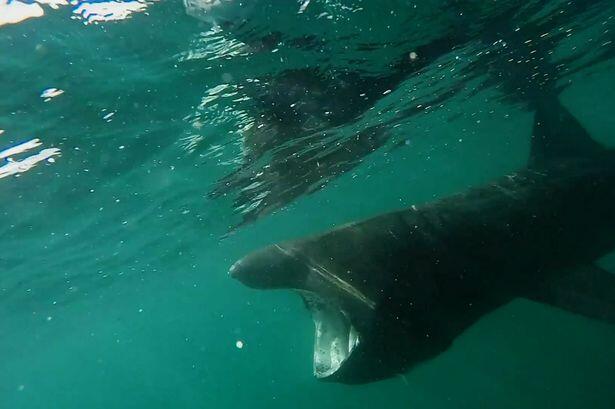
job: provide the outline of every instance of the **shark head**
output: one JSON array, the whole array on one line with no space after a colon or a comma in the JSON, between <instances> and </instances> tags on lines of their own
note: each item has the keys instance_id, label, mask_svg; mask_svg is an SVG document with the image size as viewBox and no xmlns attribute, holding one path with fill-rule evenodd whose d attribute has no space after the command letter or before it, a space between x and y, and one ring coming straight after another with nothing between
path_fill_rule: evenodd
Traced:
<instances>
[{"instance_id":1,"label":"shark head","mask_svg":"<svg viewBox=\"0 0 615 409\"><path fill-rule=\"evenodd\" d=\"M301 297L312 316L315 330L314 339L313 368L315 377L322 380L333 380L339 382L356 383L351 379L345 379L355 371L344 371L345 367L362 345L362 331L366 316L370 315L375 304L353 286L304 255L291 248L274 245L248 255L232 265L229 271L230 276L248 287L259 289L287 289L296 291Z\"/></svg>"},{"instance_id":2,"label":"shark head","mask_svg":"<svg viewBox=\"0 0 615 409\"><path fill-rule=\"evenodd\" d=\"M429 274L414 274L405 260L411 250L400 237L410 237L412 230L398 214L390 214L369 221L348 224L318 235L273 245L249 254L234 264L229 271L230 276L249 287L262 290L275 289L291 290L298 293L311 313L315 329L314 336L313 367L314 375L319 380L351 384L372 382L403 373L408 367L431 355L432 339L425 336L426 318L423 311L428 311L433 292L422 290L433 287ZM403 293L412 303L399 302L395 294ZM398 263L390 262L399 258L405 261Z\"/></svg>"}]
</instances>

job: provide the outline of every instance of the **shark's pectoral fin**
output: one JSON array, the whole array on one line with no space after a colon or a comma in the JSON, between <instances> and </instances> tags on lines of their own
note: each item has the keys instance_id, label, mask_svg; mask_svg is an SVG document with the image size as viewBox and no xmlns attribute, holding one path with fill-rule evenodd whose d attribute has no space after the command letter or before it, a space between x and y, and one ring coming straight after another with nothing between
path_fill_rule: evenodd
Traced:
<instances>
[{"instance_id":1,"label":"shark's pectoral fin","mask_svg":"<svg viewBox=\"0 0 615 409\"><path fill-rule=\"evenodd\" d=\"M527 298L591 318L615 324L615 274L609 272L594 264L592 264L571 271L542 284L533 292Z\"/></svg>"}]
</instances>

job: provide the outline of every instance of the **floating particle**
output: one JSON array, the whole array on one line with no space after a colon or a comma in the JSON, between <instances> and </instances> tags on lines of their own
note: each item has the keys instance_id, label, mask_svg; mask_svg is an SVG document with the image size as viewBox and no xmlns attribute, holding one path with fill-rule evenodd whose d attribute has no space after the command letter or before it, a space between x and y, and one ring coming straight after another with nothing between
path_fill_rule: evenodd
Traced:
<instances>
[{"instance_id":1,"label":"floating particle","mask_svg":"<svg viewBox=\"0 0 615 409\"><path fill-rule=\"evenodd\" d=\"M241 340L237 340L235 344L235 345L238 349L242 349L244 346L244 342Z\"/></svg>"},{"instance_id":2,"label":"floating particle","mask_svg":"<svg viewBox=\"0 0 615 409\"><path fill-rule=\"evenodd\" d=\"M43 91L40 95L40 97L44 99L44 103L64 93L64 90L59 89L55 88L48 88Z\"/></svg>"},{"instance_id":3,"label":"floating particle","mask_svg":"<svg viewBox=\"0 0 615 409\"><path fill-rule=\"evenodd\" d=\"M418 55L415 51L409 53L409 57L411 61L415 61L418 57Z\"/></svg>"},{"instance_id":4,"label":"floating particle","mask_svg":"<svg viewBox=\"0 0 615 409\"><path fill-rule=\"evenodd\" d=\"M309 5L311 1L312 0L303 0L302 5L301 3L300 7L298 11L298 14L305 12L305 11Z\"/></svg>"}]
</instances>

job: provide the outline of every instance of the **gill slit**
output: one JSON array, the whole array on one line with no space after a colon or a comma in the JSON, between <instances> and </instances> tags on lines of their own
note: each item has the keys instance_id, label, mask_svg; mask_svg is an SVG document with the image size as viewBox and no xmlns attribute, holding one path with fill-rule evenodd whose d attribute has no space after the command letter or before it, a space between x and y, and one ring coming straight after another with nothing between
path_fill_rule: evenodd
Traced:
<instances>
[{"instance_id":1,"label":"gill slit","mask_svg":"<svg viewBox=\"0 0 615 409\"><path fill-rule=\"evenodd\" d=\"M366 296L352 285L344 280L336 276L330 272L328 270L311 259L307 258L309 269L316 273L328 282L366 305L373 310L376 306L375 302ZM295 258L297 258L295 253L276 244L275 246L279 251L288 256Z\"/></svg>"}]
</instances>

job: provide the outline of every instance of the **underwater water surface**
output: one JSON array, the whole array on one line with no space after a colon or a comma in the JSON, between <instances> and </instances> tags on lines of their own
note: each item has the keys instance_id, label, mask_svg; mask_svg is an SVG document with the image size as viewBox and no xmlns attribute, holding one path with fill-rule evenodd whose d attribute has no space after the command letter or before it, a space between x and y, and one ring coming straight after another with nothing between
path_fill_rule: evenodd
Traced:
<instances>
[{"instance_id":1,"label":"underwater water surface","mask_svg":"<svg viewBox=\"0 0 615 409\"><path fill-rule=\"evenodd\" d=\"M615 5L612 1L504 0L363 1L357 0L218 0L87 2L0 0L0 408L334 408L615 408L615 326L519 298L485 316L461 335L446 352L398 376L360 386L317 381L312 374L314 326L302 300L291 292L255 291L229 278L227 270L237 258L266 245L325 231L348 222L432 201L521 169L527 164L536 103L544 93L554 93L597 142L615 148ZM615 273L614 254L597 261L602 268Z\"/></svg>"}]
</instances>

